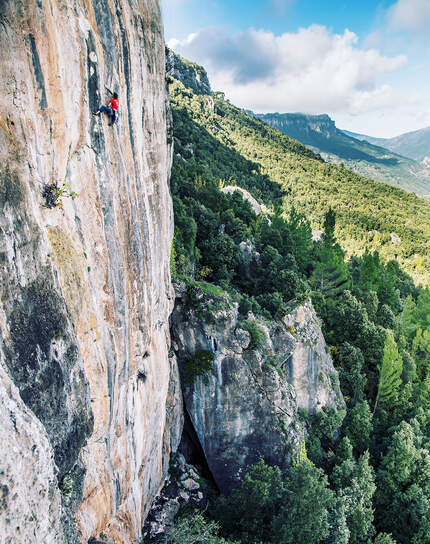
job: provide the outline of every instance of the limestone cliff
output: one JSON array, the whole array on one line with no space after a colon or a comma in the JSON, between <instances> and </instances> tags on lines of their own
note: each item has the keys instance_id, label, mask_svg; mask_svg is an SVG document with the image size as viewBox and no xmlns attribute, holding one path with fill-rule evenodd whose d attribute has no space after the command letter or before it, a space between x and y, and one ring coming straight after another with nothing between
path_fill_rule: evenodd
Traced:
<instances>
[{"instance_id":1,"label":"limestone cliff","mask_svg":"<svg viewBox=\"0 0 430 544\"><path fill-rule=\"evenodd\" d=\"M199 94L211 94L211 86L206 71L202 66L183 58L170 49L166 48L166 72L171 76L183 82L185 86L193 90L194 93Z\"/></svg>"},{"instance_id":2,"label":"limestone cliff","mask_svg":"<svg viewBox=\"0 0 430 544\"><path fill-rule=\"evenodd\" d=\"M168 318L174 297L170 285L169 260L173 222L168 183L171 155L167 133L168 109L165 88L165 52L158 0L3 0L0 4L0 332L0 542L53 543L87 542L93 536L107 543L136 543L140 537L142 522L166 472L170 453L180 439L182 416L175 359L169 358ZM120 121L113 127L91 114L108 96L107 89L120 93ZM58 199L62 207L46 208L41 194L45 184L69 185ZM65 197L71 191L80 195L74 199Z\"/></svg>"},{"instance_id":3,"label":"limestone cliff","mask_svg":"<svg viewBox=\"0 0 430 544\"><path fill-rule=\"evenodd\" d=\"M176 304L171 319L172 343L181 365L185 379L183 383L185 405L193 428L215 482L223 493L229 493L250 466L262 458L271 464L286 468L298 454L304 434L304 428L299 416L299 409L305 416L327 408L344 408L344 402L339 387L338 378L322 334L319 321L310 302L295 308L281 321L265 321L250 315L246 318L238 314L237 305L230 300L229 296L205 291L205 286L176 281ZM209 352L214 354L212 369L201 376L198 369L198 357ZM186 382L190 369L196 376ZM186 369L192 362L193 368Z\"/></svg>"}]
</instances>

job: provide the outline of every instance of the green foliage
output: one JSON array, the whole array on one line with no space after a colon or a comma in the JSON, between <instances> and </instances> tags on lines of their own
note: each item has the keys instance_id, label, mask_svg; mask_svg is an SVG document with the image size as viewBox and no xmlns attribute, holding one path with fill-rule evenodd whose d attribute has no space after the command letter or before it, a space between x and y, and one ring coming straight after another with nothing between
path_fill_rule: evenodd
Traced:
<instances>
[{"instance_id":1,"label":"green foliage","mask_svg":"<svg viewBox=\"0 0 430 544\"><path fill-rule=\"evenodd\" d=\"M266 339L266 334L257 321L248 320L239 324L240 328L250 333L251 339L248 348L252 350L257 350L261 348L264 343Z\"/></svg>"},{"instance_id":2,"label":"green foliage","mask_svg":"<svg viewBox=\"0 0 430 544\"><path fill-rule=\"evenodd\" d=\"M312 415L302 412L301 417L307 421L308 427L308 437L306 441L306 447L309 458L311 462L320 467L327 468L327 452L331 450L335 442L337 432L339 431L346 413L343 409L338 410L334 408L326 408Z\"/></svg>"},{"instance_id":3,"label":"green foliage","mask_svg":"<svg viewBox=\"0 0 430 544\"><path fill-rule=\"evenodd\" d=\"M308 458L306 448L306 444L305 440L302 440L300 444L300 448L298 453L295 459L293 459L293 466L296 466L302 463L306 462L310 462Z\"/></svg>"},{"instance_id":4,"label":"green foliage","mask_svg":"<svg viewBox=\"0 0 430 544\"><path fill-rule=\"evenodd\" d=\"M64 499L69 499L71 496L73 492L74 486L74 482L72 477L70 474L66 474L61 480L59 483L59 488L60 492Z\"/></svg>"},{"instance_id":5,"label":"green foliage","mask_svg":"<svg viewBox=\"0 0 430 544\"><path fill-rule=\"evenodd\" d=\"M45 184L42 192L42 196L45 200L43 207L52 208L50 209L57 207L62 209L62 197L69 197L73 199L77 198L79 196L76 192L72 191L69 184L64 184L60 187L57 182L54 182L50 184Z\"/></svg>"},{"instance_id":6,"label":"green foliage","mask_svg":"<svg viewBox=\"0 0 430 544\"><path fill-rule=\"evenodd\" d=\"M342 391L347 401L353 404L360 401L364 398L364 394L367 380L364 371L365 365L363 355L360 349L345 341L340 347L336 359L337 366L339 373L339 377Z\"/></svg>"},{"instance_id":7,"label":"green foliage","mask_svg":"<svg viewBox=\"0 0 430 544\"><path fill-rule=\"evenodd\" d=\"M322 470L315 467L310 462L303 462L287 471L284 482L284 490L279 510L275 511L271 526L273 536L271 541L275 543L294 544L298 542L305 542L309 544L316 544L323 541L329 535L329 511L334 501L333 494L328 487L327 479Z\"/></svg>"},{"instance_id":8,"label":"green foliage","mask_svg":"<svg viewBox=\"0 0 430 544\"><path fill-rule=\"evenodd\" d=\"M379 376L377 395L375 402L374 413L376 410L379 402L383 402L385 403L396 395L402 382L401 378L403 367L402 359L399 354L398 349L392 334L388 332L384 347L384 352L381 364L378 366Z\"/></svg>"},{"instance_id":9,"label":"green foliage","mask_svg":"<svg viewBox=\"0 0 430 544\"><path fill-rule=\"evenodd\" d=\"M350 440L356 453L360 454L369 448L371 435L373 430L372 415L368 402L365 400L354 405L348 413L345 423L345 434Z\"/></svg>"},{"instance_id":10,"label":"green foliage","mask_svg":"<svg viewBox=\"0 0 430 544\"><path fill-rule=\"evenodd\" d=\"M412 420L410 424L403 422L396 428L377 474L376 510L379 528L383 531L392 533L397 542L416 544L430 542L430 457L428 449L428 436L423 435L423 431L417 420ZM426 446L422 443L427 440Z\"/></svg>"},{"instance_id":11,"label":"green foliage","mask_svg":"<svg viewBox=\"0 0 430 544\"><path fill-rule=\"evenodd\" d=\"M350 540L350 531L347 522L347 509L345 501L343 497L335 497L333 506L329 512L329 535L324 541L325 544L349 544Z\"/></svg>"},{"instance_id":12,"label":"green foliage","mask_svg":"<svg viewBox=\"0 0 430 544\"><path fill-rule=\"evenodd\" d=\"M327 298L337 297L344 291L349 288L350 280L348 267L344 260L344 254L335 237L335 212L330 208L325 216L324 223L324 230L321 241L315 244L314 254L316 263L311 278L311 283L314 289L318 291L320 296Z\"/></svg>"},{"instance_id":13,"label":"green foliage","mask_svg":"<svg viewBox=\"0 0 430 544\"><path fill-rule=\"evenodd\" d=\"M390 534L384 533L379 533L375 539L374 542L374 544L396 544L396 542L392 537Z\"/></svg>"},{"instance_id":14,"label":"green foliage","mask_svg":"<svg viewBox=\"0 0 430 544\"><path fill-rule=\"evenodd\" d=\"M269 525L275 511L279 507L283 491L283 483L280 469L267 466L262 459L247 472L239 488L233 491L229 497L223 496L218 500L213 512L216 518L222 521L223 533L239 539L243 542L255 543L268 540Z\"/></svg>"},{"instance_id":15,"label":"green foliage","mask_svg":"<svg viewBox=\"0 0 430 544\"><path fill-rule=\"evenodd\" d=\"M430 423L427 414L430 391L430 289L417 288L406 270L422 283L430 280L430 204L398 190L367 180L339 166L324 163L318 155L214 95L214 109L208 96L197 95L177 81L169 81L174 122L175 156L171 180L175 217L176 274L188 276L187 304L200 312L201 319L214 319L213 308L222 303L237 303L245 320L250 312L268 319L277 319L311 296L337 369L348 413L323 411L311 418L306 441L307 456L316 466L303 459L283 475L264 464L247 475L242 485L230 498L222 498L217 510L223 533L245 542L323 542L327 544L368 544L379 530L375 543L389 544L391 531L398 544L430 542L426 530L427 496L425 449L429 449ZM394 453L399 446L396 431L403 422L415 432L412 474L395 485L388 484L390 470L395 473L401 456ZM245 188L263 205L264 213L258 216L240 192L224 193L221 189L229 185ZM314 485L328 501L314 513L302 482ZM257 322L250 319L244 327L251 335L250 349L258 349L266 340ZM378 471L374 521L371 513L374 488L372 465ZM325 230L319 242L313 242L311 226ZM390 232L396 232L403 240L398 246L391 243ZM320 486L324 476L318 467L323 467L331 481ZM212 289L210 304L201 294ZM412 530L405 521L410 515ZM419 511L424 522L419 527ZM387 504L391 510L385 520ZM373 418L369 406L375 406Z\"/></svg>"},{"instance_id":16,"label":"green foliage","mask_svg":"<svg viewBox=\"0 0 430 544\"><path fill-rule=\"evenodd\" d=\"M387 304L382 304L379 308L375 320L378 324L387 329L394 329L395 325L395 317L394 313L391 309Z\"/></svg>"},{"instance_id":17,"label":"green foliage","mask_svg":"<svg viewBox=\"0 0 430 544\"><path fill-rule=\"evenodd\" d=\"M369 453L367 452L360 457L358 461L355 460L352 453L352 447L348 438L344 438L339 445L337 454L338 462L333 469L331 476L331 480L338 498L344 505L344 513L349 531L349 542L353 543L368 542L369 538L374 534L373 521L373 507L372 500L376 487L374 481L374 473L369 461Z\"/></svg>"},{"instance_id":18,"label":"green foliage","mask_svg":"<svg viewBox=\"0 0 430 544\"><path fill-rule=\"evenodd\" d=\"M260 460L246 475L239 489L233 491L230 497L222 497L216 506L214 515L223 522L223 531L244 543L258 543L256 542L295 544L299 542L314 544L321 542L328 535L328 510L333 501L333 495L327 486L328 482L322 471L306 461L289 469L283 477L279 469L270 467Z\"/></svg>"},{"instance_id":19,"label":"green foliage","mask_svg":"<svg viewBox=\"0 0 430 544\"><path fill-rule=\"evenodd\" d=\"M313 434L319 438L331 441L334 439L334 434L341 426L346 413L344 409L329 408L325 408L312 416L311 416L310 420Z\"/></svg>"},{"instance_id":20,"label":"green foliage","mask_svg":"<svg viewBox=\"0 0 430 544\"><path fill-rule=\"evenodd\" d=\"M412 350L415 356L415 359L417 363L417 371L422 381L429 377L430 371L430 327L424 331L419 328L416 333L416 335L412 343Z\"/></svg>"},{"instance_id":21,"label":"green foliage","mask_svg":"<svg viewBox=\"0 0 430 544\"><path fill-rule=\"evenodd\" d=\"M194 382L196 378L201 377L207 380L207 375L212 369L214 358L214 353L210 351L205 350L201 350L196 352L193 356L185 360L183 367L184 383L186 384L190 384Z\"/></svg>"},{"instance_id":22,"label":"green foliage","mask_svg":"<svg viewBox=\"0 0 430 544\"><path fill-rule=\"evenodd\" d=\"M172 278L173 278L177 275L176 260L175 238L176 237L173 237L172 241L170 259L170 270Z\"/></svg>"},{"instance_id":23,"label":"green foliage","mask_svg":"<svg viewBox=\"0 0 430 544\"><path fill-rule=\"evenodd\" d=\"M401 354L403 366L402 379L403 383L407 383L412 382L417 378L416 369L416 364L414 359L407 351L403 351Z\"/></svg>"},{"instance_id":24,"label":"green foliage","mask_svg":"<svg viewBox=\"0 0 430 544\"><path fill-rule=\"evenodd\" d=\"M229 544L228 541L218 536L219 526L216 522L208 520L199 512L195 512L176 521L174 525L168 529L163 542L167 544Z\"/></svg>"}]
</instances>

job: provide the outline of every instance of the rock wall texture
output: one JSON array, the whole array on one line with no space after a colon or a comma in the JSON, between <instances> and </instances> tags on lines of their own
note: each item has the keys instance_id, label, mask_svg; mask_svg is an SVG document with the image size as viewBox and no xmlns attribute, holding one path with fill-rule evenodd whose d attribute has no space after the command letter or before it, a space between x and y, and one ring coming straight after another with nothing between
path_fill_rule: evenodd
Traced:
<instances>
[{"instance_id":1,"label":"rock wall texture","mask_svg":"<svg viewBox=\"0 0 430 544\"><path fill-rule=\"evenodd\" d=\"M173 220L168 184L171 156L167 133L168 111L165 87L165 52L158 0L3 0L0 4L0 496L0 543L53 543L86 542L93 537L107 543L136 543L140 537L143 520L166 474L170 452L177 447L182 427L182 409L176 361L169 357L168 317L173 303L169 266ZM56 182L79 194L78 198L61 197L62 208L45 209L41 195L44 185ZM120 94L119 124L109 128L106 118L91 115L108 97L107 88Z\"/></svg>"},{"instance_id":2,"label":"rock wall texture","mask_svg":"<svg viewBox=\"0 0 430 544\"><path fill-rule=\"evenodd\" d=\"M281 321L263 321L251 315L246 319L238 315L237 304L231 303L227 297L208 294L203 287L176 281L175 286L177 298L171 318L172 343L184 375L189 359L202 352L214 352L212 370L205 375L195 377L190 384L183 381L185 405L213 478L222 492L229 493L250 466L263 457L266 462L286 468L298 453L303 437L304 430L298 414L299 409L312 414L324 408L343 408L344 404L337 377L322 334L319 321L310 302L298 307ZM260 332L260 342L255 341L256 334L246 331L253 322Z\"/></svg>"}]
</instances>

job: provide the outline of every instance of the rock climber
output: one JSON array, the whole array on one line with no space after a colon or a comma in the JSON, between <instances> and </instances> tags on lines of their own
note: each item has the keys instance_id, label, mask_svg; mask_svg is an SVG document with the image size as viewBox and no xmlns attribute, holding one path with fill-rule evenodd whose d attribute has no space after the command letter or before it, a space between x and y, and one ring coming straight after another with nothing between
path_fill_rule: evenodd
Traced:
<instances>
[{"instance_id":1,"label":"rock climber","mask_svg":"<svg viewBox=\"0 0 430 544\"><path fill-rule=\"evenodd\" d=\"M107 106L103 105L95 112L94 111L93 115L98 115L105 112L109 115L111 120L108 126L112 126L116 121L119 107L119 102L118 95L115 91L112 97Z\"/></svg>"}]
</instances>

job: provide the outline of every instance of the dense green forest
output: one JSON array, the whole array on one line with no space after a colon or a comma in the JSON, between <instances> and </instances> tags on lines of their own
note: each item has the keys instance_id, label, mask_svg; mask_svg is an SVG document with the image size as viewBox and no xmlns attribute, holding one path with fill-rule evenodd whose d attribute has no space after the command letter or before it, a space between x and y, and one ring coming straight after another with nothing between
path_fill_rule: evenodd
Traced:
<instances>
[{"instance_id":1,"label":"dense green forest","mask_svg":"<svg viewBox=\"0 0 430 544\"><path fill-rule=\"evenodd\" d=\"M241 486L228 497L218 497L205 513L185 514L166 536L167 542L179 544L202 543L366 544L430 544L430 289L417 285L407 271L422 283L428 282L430 267L429 237L430 231L429 204L408 193L362 178L339 166L327 164L303 146L224 101L208 95L196 95L172 77L169 82L173 120L174 161L171 182L175 216L175 235L172 253L172 272L190 280L210 282L227 291L245 317L251 311L268 319L281 317L293 306L310 297L323 323L323 330L338 372L347 407L346 413L321 412L308 421L306 446L286 474L262 461L250 469ZM222 193L224 185L236 185L247 189L263 206L265 213L257 215L239 192ZM320 241L312 241L312 226L324 230ZM391 244L390 233L394 232L403 239L400 245Z\"/></svg>"}]
</instances>

